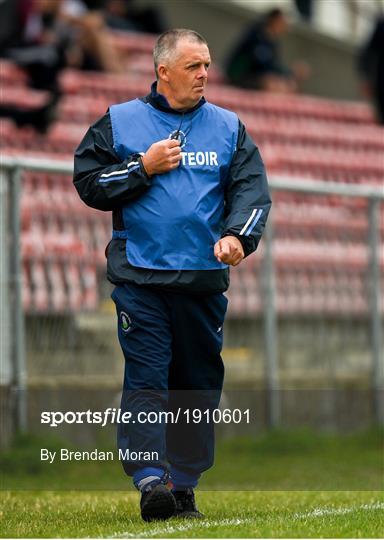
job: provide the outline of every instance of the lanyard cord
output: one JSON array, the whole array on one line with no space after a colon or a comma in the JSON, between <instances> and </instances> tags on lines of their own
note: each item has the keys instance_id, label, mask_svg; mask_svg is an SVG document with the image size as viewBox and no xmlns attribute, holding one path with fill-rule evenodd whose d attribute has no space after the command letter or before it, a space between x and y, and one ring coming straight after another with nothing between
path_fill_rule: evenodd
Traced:
<instances>
[{"instance_id":1,"label":"lanyard cord","mask_svg":"<svg viewBox=\"0 0 384 540\"><path fill-rule=\"evenodd\" d=\"M185 113L183 112L179 126L175 133L172 135L171 139L178 139L184 119ZM192 129L193 119L196 113L191 117L190 125L185 132L183 132L185 137L190 133L191 129Z\"/></svg>"}]
</instances>

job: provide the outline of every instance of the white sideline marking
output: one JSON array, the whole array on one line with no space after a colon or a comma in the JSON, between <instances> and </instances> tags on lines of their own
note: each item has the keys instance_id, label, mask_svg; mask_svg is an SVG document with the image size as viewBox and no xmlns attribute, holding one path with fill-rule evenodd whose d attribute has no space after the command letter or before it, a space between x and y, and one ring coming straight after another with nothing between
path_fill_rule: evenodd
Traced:
<instances>
[{"instance_id":1,"label":"white sideline marking","mask_svg":"<svg viewBox=\"0 0 384 540\"><path fill-rule=\"evenodd\" d=\"M250 523L254 523L254 519L248 518L232 518L234 519L212 520L197 520L189 521L185 524L173 525L169 523L165 525L159 525L155 526L149 530L139 533L133 533L125 532L108 535L108 538L151 538L158 535L172 534L176 532L182 532L197 528L207 529L211 527L224 526L235 526ZM375 502L368 504L363 504L359 506L339 508L316 508L308 512L292 514L293 519L300 520L310 518L314 518L326 516L345 515L360 510L384 510L384 503L380 502Z\"/></svg>"},{"instance_id":2,"label":"white sideline marking","mask_svg":"<svg viewBox=\"0 0 384 540\"><path fill-rule=\"evenodd\" d=\"M313 518L326 516L341 515L349 514L349 513L360 510L384 510L384 503L378 502L368 504L363 504L359 506L352 507L336 508L316 508L310 512L300 513L294 513L293 518L298 520L301 519Z\"/></svg>"},{"instance_id":3,"label":"white sideline marking","mask_svg":"<svg viewBox=\"0 0 384 540\"><path fill-rule=\"evenodd\" d=\"M232 518L234 519L212 520L197 520L189 521L184 524L174 525L168 524L164 526L156 526L147 531L140 533L117 533L107 537L110 538L144 538L148 537L151 538L157 535L163 535L187 531L196 528L203 528L207 529L211 527L227 525L240 525L252 522L254 521L249 518L242 519L238 518Z\"/></svg>"}]
</instances>

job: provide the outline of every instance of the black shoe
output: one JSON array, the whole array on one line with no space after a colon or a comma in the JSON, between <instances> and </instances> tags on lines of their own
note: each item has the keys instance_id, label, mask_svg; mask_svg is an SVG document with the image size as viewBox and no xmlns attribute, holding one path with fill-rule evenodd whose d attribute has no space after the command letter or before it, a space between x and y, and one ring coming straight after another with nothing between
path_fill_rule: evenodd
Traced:
<instances>
[{"instance_id":1,"label":"black shoe","mask_svg":"<svg viewBox=\"0 0 384 540\"><path fill-rule=\"evenodd\" d=\"M198 511L195 501L194 492L192 488L189 488L183 491L174 491L173 494L176 501L176 510L174 516L182 518L195 518L200 519L204 517L202 513Z\"/></svg>"},{"instance_id":2,"label":"black shoe","mask_svg":"<svg viewBox=\"0 0 384 540\"><path fill-rule=\"evenodd\" d=\"M176 502L172 492L161 482L149 485L142 491L141 502L140 500L141 515L143 520L148 522L156 520L165 520L173 516L176 510Z\"/></svg>"}]
</instances>

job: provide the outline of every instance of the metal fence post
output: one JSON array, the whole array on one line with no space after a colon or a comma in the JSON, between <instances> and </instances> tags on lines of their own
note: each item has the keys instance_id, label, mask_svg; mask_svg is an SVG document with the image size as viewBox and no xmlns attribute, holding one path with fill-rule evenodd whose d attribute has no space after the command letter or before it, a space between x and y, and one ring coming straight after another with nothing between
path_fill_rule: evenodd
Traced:
<instances>
[{"instance_id":1,"label":"metal fence post","mask_svg":"<svg viewBox=\"0 0 384 540\"><path fill-rule=\"evenodd\" d=\"M14 429L12 414L12 398L11 387L13 374L12 369L10 342L11 331L10 316L9 275L8 241L9 237L8 218L9 199L8 195L9 191L9 176L8 172L0 171L0 447L5 448L9 445Z\"/></svg>"},{"instance_id":2,"label":"metal fence post","mask_svg":"<svg viewBox=\"0 0 384 540\"><path fill-rule=\"evenodd\" d=\"M275 271L273 257L273 210L269 218L268 223L264 232L265 250L262 269L264 308L264 328L266 359L265 366L268 406L268 424L270 428L275 428L280 425L281 415L280 391L279 378L278 355L278 331L276 301L276 284Z\"/></svg>"},{"instance_id":3,"label":"metal fence post","mask_svg":"<svg viewBox=\"0 0 384 540\"><path fill-rule=\"evenodd\" d=\"M380 243L379 222L380 218L379 207L380 201L375 198L371 198L369 206L369 243L370 253L368 281L369 279L369 292L371 323L372 361L372 384L374 395L374 407L375 419L380 425L384 424L384 364L382 356L382 341L381 328L380 305L380 272L379 249Z\"/></svg>"},{"instance_id":4,"label":"metal fence post","mask_svg":"<svg viewBox=\"0 0 384 540\"><path fill-rule=\"evenodd\" d=\"M9 387L12 379L12 369L10 355L10 312L9 289L8 247L8 190L9 177L7 172L1 172L0 175L0 385L4 387Z\"/></svg>"},{"instance_id":5,"label":"metal fence post","mask_svg":"<svg viewBox=\"0 0 384 540\"><path fill-rule=\"evenodd\" d=\"M11 169L10 186L10 264L11 328L11 355L13 359L13 384L16 395L16 426L19 432L25 432L27 429L27 375L26 366L25 343L24 317L22 301L22 275L21 252L21 238L20 227L21 219L20 210L21 176L22 170L20 166L16 166Z\"/></svg>"}]
</instances>

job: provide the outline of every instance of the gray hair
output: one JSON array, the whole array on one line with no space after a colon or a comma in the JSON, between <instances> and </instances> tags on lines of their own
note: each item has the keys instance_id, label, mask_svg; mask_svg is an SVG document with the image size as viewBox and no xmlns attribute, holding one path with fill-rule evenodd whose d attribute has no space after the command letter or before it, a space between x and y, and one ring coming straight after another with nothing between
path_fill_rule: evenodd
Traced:
<instances>
[{"instance_id":1,"label":"gray hair","mask_svg":"<svg viewBox=\"0 0 384 540\"><path fill-rule=\"evenodd\" d=\"M201 43L207 45L205 38L195 31L193 30L181 28L182 29L174 29L166 31L160 35L156 42L153 52L154 65L156 76L158 78L158 67L161 63L168 62L175 56L178 42L184 39L190 41Z\"/></svg>"}]
</instances>

